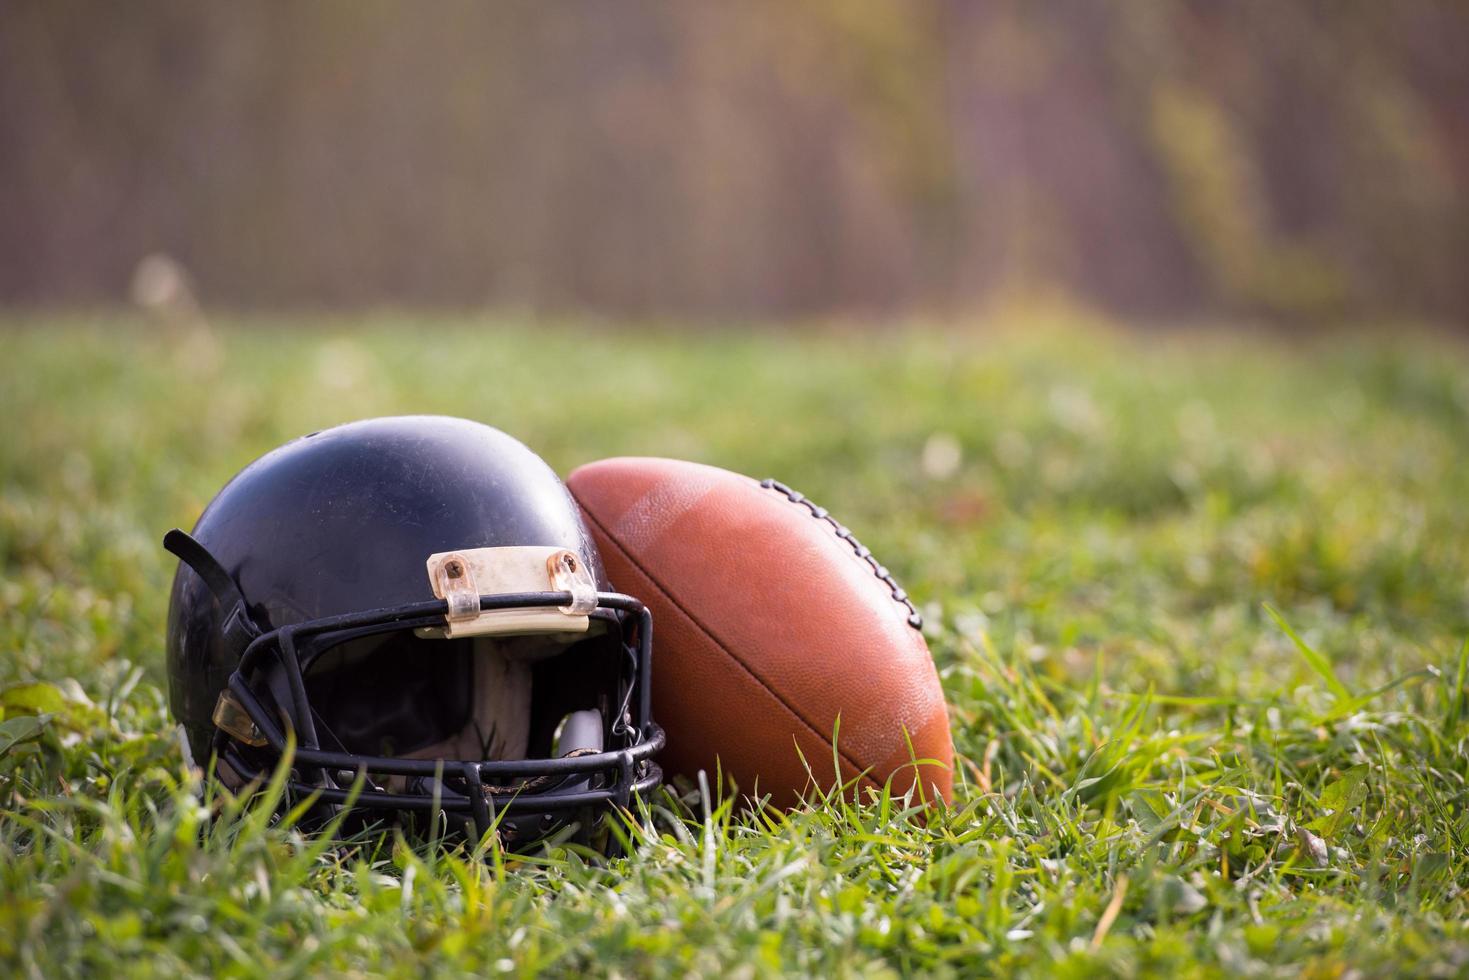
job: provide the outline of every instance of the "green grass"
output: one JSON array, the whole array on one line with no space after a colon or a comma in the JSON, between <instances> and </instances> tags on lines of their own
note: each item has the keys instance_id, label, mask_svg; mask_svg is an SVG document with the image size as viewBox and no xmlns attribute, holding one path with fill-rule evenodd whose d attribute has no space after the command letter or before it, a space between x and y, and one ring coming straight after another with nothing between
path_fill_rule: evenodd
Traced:
<instances>
[{"instance_id":1,"label":"green grass","mask_svg":"<svg viewBox=\"0 0 1469 980\"><path fill-rule=\"evenodd\" d=\"M1037 321L951 333L621 333L602 327L378 317L364 325L302 319L228 324L213 343L109 318L15 321L0 336L0 827L0 972L6 975L348 973L882 974L1461 974L1469 970L1465 641L1469 632L1469 352L1451 342L1419 336L1293 341L1241 334L1134 335ZM218 485L253 456L290 437L353 417L439 411L489 421L523 438L564 472L583 460L623 453L677 455L784 480L828 506L882 557L925 608L963 762L955 807L920 824L892 805L819 804L788 816L710 813L688 786L656 802L652 832L631 857L603 864L560 850L532 864L387 840L344 850L267 823L267 810L210 797L226 816L210 821L173 737L162 690L162 624L172 563L157 544L165 528L190 524Z\"/></svg>"}]
</instances>

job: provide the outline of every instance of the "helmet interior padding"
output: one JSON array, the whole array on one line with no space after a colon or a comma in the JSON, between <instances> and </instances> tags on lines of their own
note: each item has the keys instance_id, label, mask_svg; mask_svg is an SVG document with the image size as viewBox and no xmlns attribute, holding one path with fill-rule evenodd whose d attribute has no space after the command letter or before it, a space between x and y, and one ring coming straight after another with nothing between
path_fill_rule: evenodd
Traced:
<instances>
[{"instance_id":1,"label":"helmet interior padding","mask_svg":"<svg viewBox=\"0 0 1469 980\"><path fill-rule=\"evenodd\" d=\"M596 709L609 718L606 682L617 675L616 645L606 635L593 635L568 646L562 636L532 636L431 639L400 631L350 638L315 655L303 674L320 736L355 754L408 758L458 760L512 760L549 756L556 731L573 711Z\"/></svg>"}]
</instances>

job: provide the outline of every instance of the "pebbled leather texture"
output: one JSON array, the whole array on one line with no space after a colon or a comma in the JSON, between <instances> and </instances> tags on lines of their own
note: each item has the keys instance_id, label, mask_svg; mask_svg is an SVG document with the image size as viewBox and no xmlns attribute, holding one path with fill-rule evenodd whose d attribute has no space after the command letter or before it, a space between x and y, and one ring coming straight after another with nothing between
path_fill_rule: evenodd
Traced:
<instances>
[{"instance_id":1,"label":"pebbled leather texture","mask_svg":"<svg viewBox=\"0 0 1469 980\"><path fill-rule=\"evenodd\" d=\"M717 763L746 795L770 794L775 805L791 806L811 783L797 748L822 786L831 786L838 764L844 781L867 769L862 785L876 788L890 777L899 794L913 785L912 758L938 760L921 768L925 795L951 798L953 752L947 712L936 671L922 634L909 623L912 612L836 528L782 490L716 467L659 458L615 458L581 466L566 481L586 518L613 586L642 600L654 613L653 712L668 734L668 746L660 757L666 771L691 775L704 768L713 780ZM831 738L841 718L836 762Z\"/></svg>"}]
</instances>

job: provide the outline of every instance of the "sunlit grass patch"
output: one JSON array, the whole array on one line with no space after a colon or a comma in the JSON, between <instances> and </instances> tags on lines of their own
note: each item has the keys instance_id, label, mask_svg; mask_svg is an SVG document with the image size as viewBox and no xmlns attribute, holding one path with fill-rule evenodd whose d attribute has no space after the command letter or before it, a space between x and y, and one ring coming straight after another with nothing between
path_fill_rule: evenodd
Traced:
<instances>
[{"instance_id":1,"label":"sunlit grass patch","mask_svg":"<svg viewBox=\"0 0 1469 980\"><path fill-rule=\"evenodd\" d=\"M1 334L0 568L0 959L7 974L255 975L264 972L743 974L945 973L1459 973L1469 968L1466 895L1466 639L1469 635L1469 355L1432 338L1313 346L1250 338L1140 339L1094 331L687 336L527 324L382 318L363 328L270 319L186 344L133 323L48 321ZM627 453L681 455L796 484L842 517L923 604L961 755L955 805L920 819L899 800L818 800L794 814L738 809L728 791L679 785L647 802L645 827L623 826L630 855L609 861L564 846L531 858L385 835L329 841L203 783L185 768L163 697L162 624L170 563L156 542L164 528L191 522L213 491L249 458L290 437L354 417L412 411L452 412L503 426L565 470L592 458Z\"/></svg>"}]
</instances>

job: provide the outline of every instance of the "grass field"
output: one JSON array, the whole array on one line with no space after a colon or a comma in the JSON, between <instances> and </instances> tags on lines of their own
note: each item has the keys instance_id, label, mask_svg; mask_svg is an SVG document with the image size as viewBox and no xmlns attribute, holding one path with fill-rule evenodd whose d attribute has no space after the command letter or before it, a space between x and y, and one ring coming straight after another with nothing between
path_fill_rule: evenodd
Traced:
<instances>
[{"instance_id":1,"label":"grass field","mask_svg":"<svg viewBox=\"0 0 1469 980\"><path fill-rule=\"evenodd\" d=\"M0 337L0 943L0 973L9 976L358 973L877 974L890 973L1460 975L1469 972L1466 663L1469 598L1469 349L1418 335L1292 341L1237 333L1135 334L1038 320L961 332L685 334L382 317L361 325L302 319L227 323L213 341L105 318L8 322ZM521 437L563 472L590 458L629 453L683 456L785 481L831 507L924 604L963 762L956 806L921 826L893 807L822 804L788 816L734 817L688 792L657 801L653 833L631 857L604 865L561 851L534 865L386 841L345 851L266 823L266 811L231 803L211 822L183 765L162 695L162 623L173 563L157 544L166 528L190 524L221 482L254 456L287 438L357 416L437 411L488 421Z\"/></svg>"}]
</instances>

